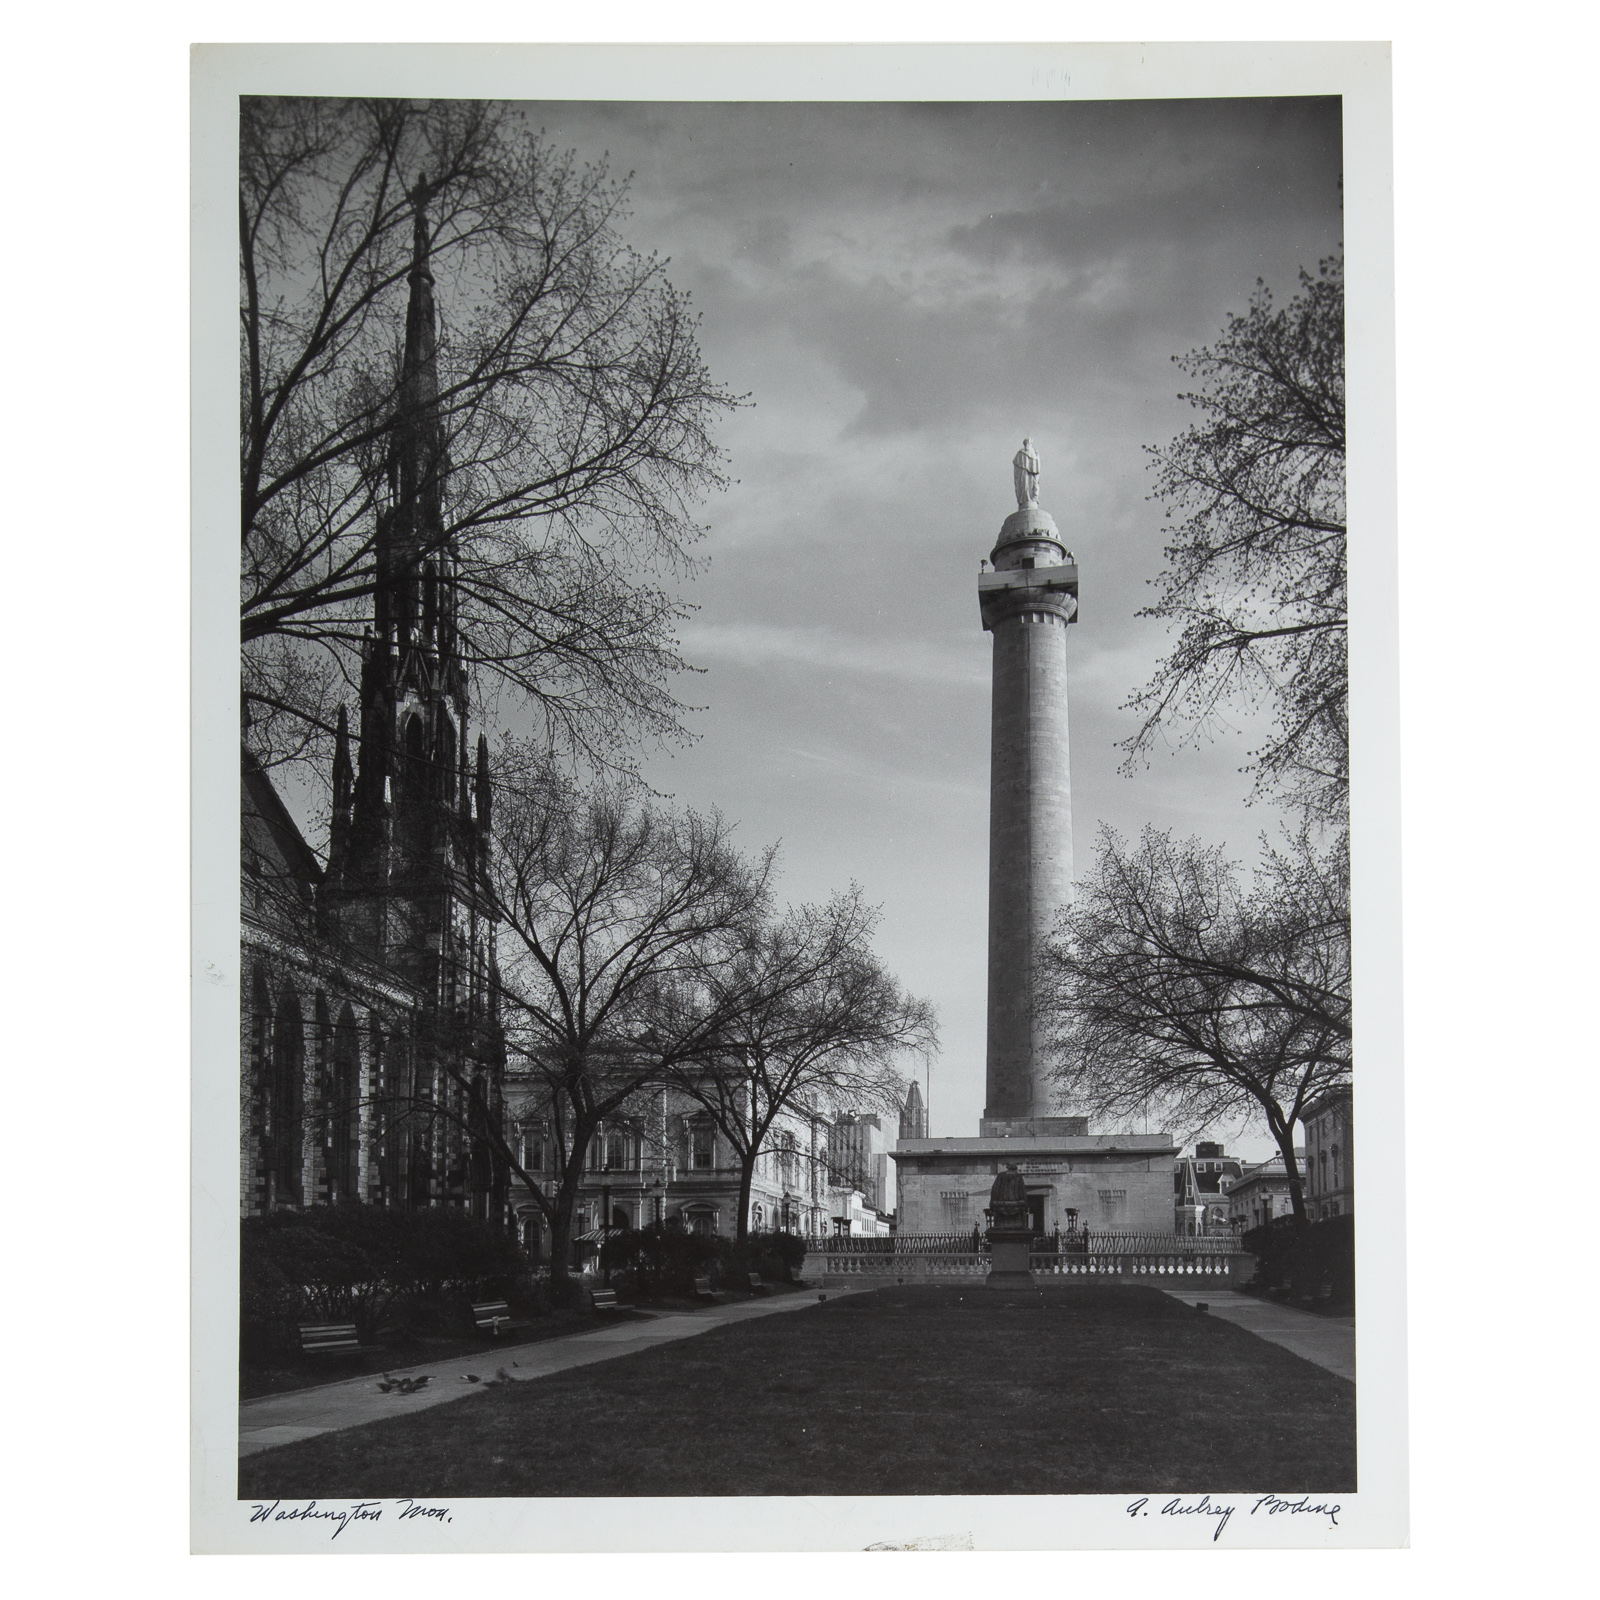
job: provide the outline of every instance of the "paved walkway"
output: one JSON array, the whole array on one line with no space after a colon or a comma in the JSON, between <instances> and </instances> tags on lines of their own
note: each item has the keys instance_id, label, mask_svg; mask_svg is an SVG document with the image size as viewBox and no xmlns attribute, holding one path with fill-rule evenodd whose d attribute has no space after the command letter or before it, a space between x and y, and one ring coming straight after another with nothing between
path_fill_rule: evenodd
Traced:
<instances>
[{"instance_id":1,"label":"paved walkway","mask_svg":"<svg viewBox=\"0 0 1600 1600\"><path fill-rule=\"evenodd\" d=\"M1210 1314L1234 1323L1261 1338L1285 1348L1311 1362L1352 1382L1356 1379L1355 1317L1318 1314L1263 1300L1232 1290L1201 1292L1167 1290L1172 1297L1190 1305L1203 1301L1208 1304Z\"/></svg>"},{"instance_id":2,"label":"paved walkway","mask_svg":"<svg viewBox=\"0 0 1600 1600\"><path fill-rule=\"evenodd\" d=\"M816 1305L818 1290L801 1289L796 1292L685 1313L669 1313L533 1343L486 1347L481 1353L463 1354L411 1367L393 1369L392 1377L432 1374L432 1383L412 1395L380 1392L377 1373L241 1402L239 1413L239 1456L249 1455L268 1448L461 1399L483 1387L462 1382L463 1373L474 1372L487 1381L502 1367L514 1381L526 1381L650 1348L726 1325ZM830 1288L823 1292L831 1299L861 1290Z\"/></svg>"}]
</instances>

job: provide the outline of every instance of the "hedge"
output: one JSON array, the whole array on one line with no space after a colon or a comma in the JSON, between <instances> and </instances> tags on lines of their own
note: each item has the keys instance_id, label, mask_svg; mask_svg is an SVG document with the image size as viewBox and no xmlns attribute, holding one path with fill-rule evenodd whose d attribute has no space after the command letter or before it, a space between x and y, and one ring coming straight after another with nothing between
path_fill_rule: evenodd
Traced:
<instances>
[{"instance_id":1,"label":"hedge","mask_svg":"<svg viewBox=\"0 0 1600 1600\"><path fill-rule=\"evenodd\" d=\"M1242 1235L1242 1245L1257 1257L1257 1269L1250 1287L1287 1293L1290 1297L1317 1299L1341 1307L1353 1307L1355 1294L1354 1265L1354 1218L1347 1215L1299 1226L1292 1217L1277 1218Z\"/></svg>"},{"instance_id":2,"label":"hedge","mask_svg":"<svg viewBox=\"0 0 1600 1600\"><path fill-rule=\"evenodd\" d=\"M468 1325L472 1301L502 1297L526 1310L543 1310L524 1252L506 1230L448 1207L402 1210L348 1203L245 1219L241 1225L241 1335L246 1350L259 1354L298 1348L297 1324L304 1321L354 1321L362 1340L372 1340L383 1326L399 1325L411 1330Z\"/></svg>"},{"instance_id":3,"label":"hedge","mask_svg":"<svg viewBox=\"0 0 1600 1600\"><path fill-rule=\"evenodd\" d=\"M786 1232L750 1234L743 1243L726 1236L698 1234L672 1226L653 1224L642 1231L620 1230L606 1237L599 1261L603 1270L631 1272L637 1287L644 1291L659 1287L663 1292L692 1293L695 1278L709 1275L715 1288L731 1278L741 1280L753 1271L774 1282L792 1282L808 1252L805 1238Z\"/></svg>"}]
</instances>

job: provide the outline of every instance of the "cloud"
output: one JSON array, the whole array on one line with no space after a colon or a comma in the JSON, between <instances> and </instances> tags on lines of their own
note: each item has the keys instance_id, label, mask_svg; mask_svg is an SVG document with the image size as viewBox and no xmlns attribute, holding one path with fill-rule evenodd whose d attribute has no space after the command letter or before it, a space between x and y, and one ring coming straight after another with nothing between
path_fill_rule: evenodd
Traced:
<instances>
[{"instance_id":1,"label":"cloud","mask_svg":"<svg viewBox=\"0 0 1600 1600\"><path fill-rule=\"evenodd\" d=\"M685 593L698 609L682 636L687 656L708 669L684 697L707 705L697 746L651 769L663 788L738 817L746 841L785 840L786 891L816 898L854 878L885 911L883 953L913 991L936 993L945 1018L946 1059L934 1083L941 1132L970 1132L982 1102L990 650L976 615L975 571L1011 505L1009 457L1027 432L1044 455L1043 497L1081 563L1083 611L1069 638L1075 843L1086 859L1101 819L1132 835L1147 821L1248 852L1272 813L1242 806L1252 728L1156 755L1147 768L1124 777L1117 745L1136 725L1122 706L1171 645L1162 625L1137 616L1163 563L1162 509L1149 502L1145 447L1162 444L1191 420L1171 357L1208 343L1263 277L1281 296L1341 240L1339 102L1254 99L905 105L548 103L533 109L555 139L635 173L629 239L671 257L668 277L692 296L712 374L755 402L721 430L736 485L707 508L709 568Z\"/></svg>"},{"instance_id":2,"label":"cloud","mask_svg":"<svg viewBox=\"0 0 1600 1600\"><path fill-rule=\"evenodd\" d=\"M988 681L987 659L964 657L939 641L862 640L823 626L801 627L742 622L693 622L681 631L686 655L697 661L732 665L745 670L798 666L821 671L826 678L839 673L891 679L919 685L956 685L982 688Z\"/></svg>"}]
</instances>

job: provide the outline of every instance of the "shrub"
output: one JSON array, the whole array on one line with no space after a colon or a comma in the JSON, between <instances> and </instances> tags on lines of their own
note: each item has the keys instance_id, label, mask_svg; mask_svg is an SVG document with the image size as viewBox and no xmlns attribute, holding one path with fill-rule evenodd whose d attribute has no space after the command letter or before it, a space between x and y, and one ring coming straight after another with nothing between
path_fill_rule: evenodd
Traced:
<instances>
[{"instance_id":1,"label":"shrub","mask_svg":"<svg viewBox=\"0 0 1600 1600\"><path fill-rule=\"evenodd\" d=\"M264 1258L251 1259L248 1254L241 1264L241 1344L246 1356L261 1359L293 1352L298 1346L297 1324L310 1319L306 1311L304 1293L275 1262Z\"/></svg>"},{"instance_id":2,"label":"shrub","mask_svg":"<svg viewBox=\"0 0 1600 1600\"><path fill-rule=\"evenodd\" d=\"M1297 1298L1327 1299L1327 1303L1343 1308L1354 1305L1354 1218L1343 1216L1301 1226L1291 1217L1278 1218L1243 1235L1242 1244L1257 1257L1257 1270L1251 1285L1268 1290L1279 1290Z\"/></svg>"},{"instance_id":3,"label":"shrub","mask_svg":"<svg viewBox=\"0 0 1600 1600\"><path fill-rule=\"evenodd\" d=\"M503 1298L525 1310L540 1308L523 1252L506 1230L446 1207L411 1211L345 1203L298 1212L285 1211L243 1221L241 1239L242 1337L247 1348L282 1347L285 1327L303 1320L354 1321L362 1339L370 1339L392 1318L414 1329L470 1327L473 1299Z\"/></svg>"},{"instance_id":4,"label":"shrub","mask_svg":"<svg viewBox=\"0 0 1600 1600\"><path fill-rule=\"evenodd\" d=\"M600 1256L600 1267L612 1273L629 1272L639 1292L692 1293L695 1278L709 1275L715 1288L728 1281L740 1281L752 1271L774 1282L792 1282L807 1253L806 1239L789 1233L752 1234L741 1244L726 1236L695 1234L674 1226L652 1224L643 1230L616 1230L605 1239Z\"/></svg>"}]
</instances>

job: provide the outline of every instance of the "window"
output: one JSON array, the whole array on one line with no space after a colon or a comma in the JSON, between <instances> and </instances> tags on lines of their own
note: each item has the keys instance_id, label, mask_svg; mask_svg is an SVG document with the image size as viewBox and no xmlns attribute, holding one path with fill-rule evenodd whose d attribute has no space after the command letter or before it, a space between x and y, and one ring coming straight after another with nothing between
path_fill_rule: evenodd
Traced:
<instances>
[{"instance_id":1,"label":"window","mask_svg":"<svg viewBox=\"0 0 1600 1600\"><path fill-rule=\"evenodd\" d=\"M610 1130L605 1137L605 1167L609 1170L624 1169L629 1165L627 1158L627 1138L622 1130Z\"/></svg>"},{"instance_id":2,"label":"window","mask_svg":"<svg viewBox=\"0 0 1600 1600\"><path fill-rule=\"evenodd\" d=\"M302 1121L304 1106L305 1045L302 1015L296 995L287 987L278 999L272 1032L273 1046L265 1107L263 1164L268 1182L268 1206L302 1204Z\"/></svg>"},{"instance_id":3,"label":"window","mask_svg":"<svg viewBox=\"0 0 1600 1600\"><path fill-rule=\"evenodd\" d=\"M331 1068L328 1167L330 1200L358 1197L359 1179L361 1087L360 1082L359 1035L351 1007L346 1003L334 1030Z\"/></svg>"},{"instance_id":4,"label":"window","mask_svg":"<svg viewBox=\"0 0 1600 1600\"><path fill-rule=\"evenodd\" d=\"M1340 1147L1335 1144L1331 1148L1333 1187L1338 1189L1341 1185Z\"/></svg>"},{"instance_id":5,"label":"window","mask_svg":"<svg viewBox=\"0 0 1600 1600\"><path fill-rule=\"evenodd\" d=\"M1102 1223L1107 1225L1124 1222L1126 1218L1126 1189L1100 1189L1098 1195Z\"/></svg>"},{"instance_id":6,"label":"window","mask_svg":"<svg viewBox=\"0 0 1600 1600\"><path fill-rule=\"evenodd\" d=\"M524 1124L521 1139L520 1161L524 1168L531 1172L543 1172L546 1162L546 1134L545 1125L541 1120Z\"/></svg>"},{"instance_id":7,"label":"window","mask_svg":"<svg viewBox=\"0 0 1600 1600\"><path fill-rule=\"evenodd\" d=\"M693 1125L691 1131L692 1157L691 1164L694 1169L699 1170L711 1169L713 1165L714 1145L714 1130L709 1122L700 1122Z\"/></svg>"}]
</instances>

